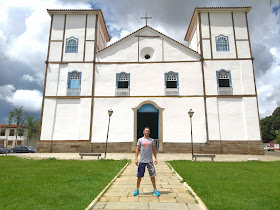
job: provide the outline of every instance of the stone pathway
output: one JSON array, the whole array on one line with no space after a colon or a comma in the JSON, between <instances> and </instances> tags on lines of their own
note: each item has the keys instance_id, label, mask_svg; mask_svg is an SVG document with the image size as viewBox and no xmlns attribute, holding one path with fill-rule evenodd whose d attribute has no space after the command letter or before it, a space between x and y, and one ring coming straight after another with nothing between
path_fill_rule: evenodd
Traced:
<instances>
[{"instance_id":1,"label":"stone pathway","mask_svg":"<svg viewBox=\"0 0 280 210\"><path fill-rule=\"evenodd\" d=\"M186 190L185 186L181 183L179 179L171 170L164 161L160 161L156 167L157 174L156 179L157 188L160 194L160 197L156 197L152 195L153 189L147 169L145 175L141 182L140 189L139 188L140 193L138 196L134 196L133 194L136 188L137 175L137 167L132 160L132 162L124 171L120 177L116 179L116 180L104 195L100 198L99 202L95 205L94 209L170 209L174 210L179 209L181 210L190 209L192 210L201 209L199 205L193 196Z\"/></svg>"}]
</instances>

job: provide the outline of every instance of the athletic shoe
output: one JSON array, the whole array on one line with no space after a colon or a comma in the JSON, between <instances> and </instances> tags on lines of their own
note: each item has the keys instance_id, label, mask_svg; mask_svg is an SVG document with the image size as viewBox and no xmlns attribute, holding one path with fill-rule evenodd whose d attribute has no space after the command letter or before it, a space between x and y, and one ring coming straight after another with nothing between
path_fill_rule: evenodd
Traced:
<instances>
[{"instance_id":1,"label":"athletic shoe","mask_svg":"<svg viewBox=\"0 0 280 210\"><path fill-rule=\"evenodd\" d=\"M136 189L134 193L134 197L135 196L139 195L139 190Z\"/></svg>"},{"instance_id":2,"label":"athletic shoe","mask_svg":"<svg viewBox=\"0 0 280 210\"><path fill-rule=\"evenodd\" d=\"M159 192L156 190L154 190L153 195L157 196L158 198L160 196Z\"/></svg>"}]
</instances>

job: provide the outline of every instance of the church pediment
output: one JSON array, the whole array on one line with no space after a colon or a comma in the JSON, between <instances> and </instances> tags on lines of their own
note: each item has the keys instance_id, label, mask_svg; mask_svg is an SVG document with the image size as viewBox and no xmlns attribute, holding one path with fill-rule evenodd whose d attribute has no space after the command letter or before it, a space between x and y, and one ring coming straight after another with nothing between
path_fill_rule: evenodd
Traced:
<instances>
[{"instance_id":1,"label":"church pediment","mask_svg":"<svg viewBox=\"0 0 280 210\"><path fill-rule=\"evenodd\" d=\"M99 52L97 54L96 62L165 62L188 61L200 61L200 54L196 52L184 45L148 26L144 26L144 27L138 30L123 38Z\"/></svg>"}]
</instances>

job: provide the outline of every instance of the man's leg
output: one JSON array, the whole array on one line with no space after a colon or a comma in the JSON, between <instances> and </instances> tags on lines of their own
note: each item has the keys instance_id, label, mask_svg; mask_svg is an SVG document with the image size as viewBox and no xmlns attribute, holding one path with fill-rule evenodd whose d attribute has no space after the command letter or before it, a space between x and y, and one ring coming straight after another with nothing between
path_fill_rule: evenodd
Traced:
<instances>
[{"instance_id":1,"label":"man's leg","mask_svg":"<svg viewBox=\"0 0 280 210\"><path fill-rule=\"evenodd\" d=\"M144 162L144 164L140 162L138 166L138 169L137 178L138 176L137 181L137 188L134 193L134 196L137 196L139 194L139 190L141 179L144 175L145 171L146 164Z\"/></svg>"},{"instance_id":2,"label":"man's leg","mask_svg":"<svg viewBox=\"0 0 280 210\"><path fill-rule=\"evenodd\" d=\"M151 180L154 190L156 190L156 184L155 177L151 177Z\"/></svg>"},{"instance_id":3,"label":"man's leg","mask_svg":"<svg viewBox=\"0 0 280 210\"><path fill-rule=\"evenodd\" d=\"M141 177L138 177L137 182L137 190L139 190L141 179Z\"/></svg>"},{"instance_id":4,"label":"man's leg","mask_svg":"<svg viewBox=\"0 0 280 210\"><path fill-rule=\"evenodd\" d=\"M151 181L153 185L154 190L153 194L158 197L159 195L160 197L160 195L156 188L156 183L155 179L156 173L154 166L152 162L151 162L147 164L147 168L148 168L151 179Z\"/></svg>"},{"instance_id":5,"label":"man's leg","mask_svg":"<svg viewBox=\"0 0 280 210\"><path fill-rule=\"evenodd\" d=\"M151 178L151 180L154 190L156 190L156 183L155 179L156 173L153 163L151 162L152 163L148 163L147 166L149 173L149 174Z\"/></svg>"}]
</instances>

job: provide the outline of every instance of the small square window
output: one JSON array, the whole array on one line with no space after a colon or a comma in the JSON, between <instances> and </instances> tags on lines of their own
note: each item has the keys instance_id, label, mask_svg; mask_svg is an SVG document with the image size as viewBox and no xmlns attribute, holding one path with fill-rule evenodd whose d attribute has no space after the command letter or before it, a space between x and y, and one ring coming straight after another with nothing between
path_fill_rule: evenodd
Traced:
<instances>
[{"instance_id":1,"label":"small square window","mask_svg":"<svg viewBox=\"0 0 280 210\"><path fill-rule=\"evenodd\" d=\"M219 87L230 87L230 84L229 79L219 79Z\"/></svg>"},{"instance_id":2,"label":"small square window","mask_svg":"<svg viewBox=\"0 0 280 210\"><path fill-rule=\"evenodd\" d=\"M15 134L15 130L14 129L10 129L9 136L14 136Z\"/></svg>"},{"instance_id":3,"label":"small square window","mask_svg":"<svg viewBox=\"0 0 280 210\"><path fill-rule=\"evenodd\" d=\"M167 81L166 84L166 88L177 88L177 81Z\"/></svg>"},{"instance_id":4,"label":"small square window","mask_svg":"<svg viewBox=\"0 0 280 210\"><path fill-rule=\"evenodd\" d=\"M0 133L1 136L5 136L5 132L6 130L5 129L1 129L1 135Z\"/></svg>"},{"instance_id":5,"label":"small square window","mask_svg":"<svg viewBox=\"0 0 280 210\"><path fill-rule=\"evenodd\" d=\"M128 81L118 81L118 88L128 88Z\"/></svg>"}]
</instances>

